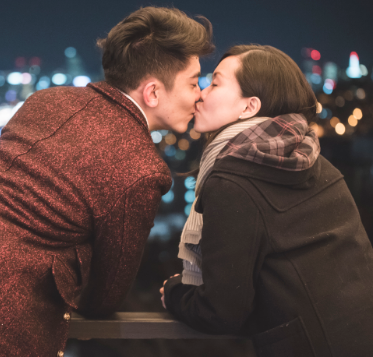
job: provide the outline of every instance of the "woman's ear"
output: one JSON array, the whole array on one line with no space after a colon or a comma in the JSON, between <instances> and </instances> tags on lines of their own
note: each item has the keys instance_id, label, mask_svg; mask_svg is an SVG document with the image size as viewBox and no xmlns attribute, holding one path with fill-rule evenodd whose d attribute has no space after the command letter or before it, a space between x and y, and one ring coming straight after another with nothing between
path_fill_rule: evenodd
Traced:
<instances>
[{"instance_id":1,"label":"woman's ear","mask_svg":"<svg viewBox=\"0 0 373 357\"><path fill-rule=\"evenodd\" d=\"M247 119L253 117L258 113L261 108L261 102L259 98L257 97L252 97L248 98L245 98L246 106L246 107L242 112L239 118L240 119Z\"/></svg>"}]
</instances>

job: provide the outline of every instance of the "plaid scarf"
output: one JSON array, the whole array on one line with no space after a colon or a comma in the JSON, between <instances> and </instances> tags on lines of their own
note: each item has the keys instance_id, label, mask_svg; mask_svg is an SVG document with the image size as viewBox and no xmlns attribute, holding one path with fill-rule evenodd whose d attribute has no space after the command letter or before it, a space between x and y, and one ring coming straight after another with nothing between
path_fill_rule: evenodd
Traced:
<instances>
[{"instance_id":1,"label":"plaid scarf","mask_svg":"<svg viewBox=\"0 0 373 357\"><path fill-rule=\"evenodd\" d=\"M192 206L191 212L185 224L181 237L178 257L183 259L183 267L182 280L183 284L199 285L203 284L201 268L202 258L199 242L201 238L203 223L202 214L197 213L194 208L199 193L203 184L212 170L215 161L230 156L268 166L290 171L301 171L312 167L320 152L319 141L314 131L308 127L306 119L301 114L289 114L271 118L255 118L244 122L240 122L223 130L206 149L203 154L200 165L200 172L197 179L196 188L196 199Z\"/></svg>"}]
</instances>

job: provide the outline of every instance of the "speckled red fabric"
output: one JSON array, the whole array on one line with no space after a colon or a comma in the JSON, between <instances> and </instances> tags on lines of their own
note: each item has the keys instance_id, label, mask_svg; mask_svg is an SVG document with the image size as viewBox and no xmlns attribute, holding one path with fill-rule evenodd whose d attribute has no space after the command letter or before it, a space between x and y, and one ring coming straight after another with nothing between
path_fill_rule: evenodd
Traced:
<instances>
[{"instance_id":1,"label":"speckled red fabric","mask_svg":"<svg viewBox=\"0 0 373 357\"><path fill-rule=\"evenodd\" d=\"M69 313L74 309L88 316L103 316L114 312L122 302L136 274L145 244L162 195L170 189L171 181L169 169L157 153L148 130L145 119L135 105L116 89L103 81L84 88L62 87L38 91L29 98L3 130L0 144L0 356L55 356L64 350L69 328Z\"/></svg>"}]
</instances>

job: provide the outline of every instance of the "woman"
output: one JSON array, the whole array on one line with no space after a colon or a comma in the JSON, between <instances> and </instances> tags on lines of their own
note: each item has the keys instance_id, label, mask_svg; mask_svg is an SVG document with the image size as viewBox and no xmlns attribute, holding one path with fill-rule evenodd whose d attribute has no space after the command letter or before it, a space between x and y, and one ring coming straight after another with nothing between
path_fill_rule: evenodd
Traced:
<instances>
[{"instance_id":1,"label":"woman","mask_svg":"<svg viewBox=\"0 0 373 357\"><path fill-rule=\"evenodd\" d=\"M217 334L236 334L251 336L258 356L329 356L344 357L373 355L371 332L373 328L373 250L361 222L358 211L340 172L321 156L317 137L307 124L316 118L316 98L297 65L284 53L270 46L234 46L225 54L214 73L212 84L202 92L195 116L195 130L211 134L202 158L196 186L196 202L182 234L179 256L184 259L183 275L170 278L161 290L166 308L178 318L197 330Z\"/></svg>"}]
</instances>

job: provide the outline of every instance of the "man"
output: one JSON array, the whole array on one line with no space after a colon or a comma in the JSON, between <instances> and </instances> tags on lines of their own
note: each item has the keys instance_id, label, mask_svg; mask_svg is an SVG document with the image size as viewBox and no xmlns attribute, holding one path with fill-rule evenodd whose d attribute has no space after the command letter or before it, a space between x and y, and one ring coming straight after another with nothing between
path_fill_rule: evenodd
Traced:
<instances>
[{"instance_id":1,"label":"man","mask_svg":"<svg viewBox=\"0 0 373 357\"><path fill-rule=\"evenodd\" d=\"M137 272L146 239L148 235L162 195L167 192L171 184L170 171L157 153L150 135L150 130L167 129L184 132L195 111L195 103L199 98L198 76L200 71L199 57L213 51L211 24L202 17L203 24L193 20L177 9L147 7L134 12L111 30L106 39L98 41L103 50L104 82L90 84L85 88L60 87L37 92L29 98L3 130L0 142L0 274L2 281L0 292L0 349L4 355L51 356L62 356L68 334L71 310L75 309L87 316L104 316L113 313L121 304Z\"/></svg>"}]
</instances>

